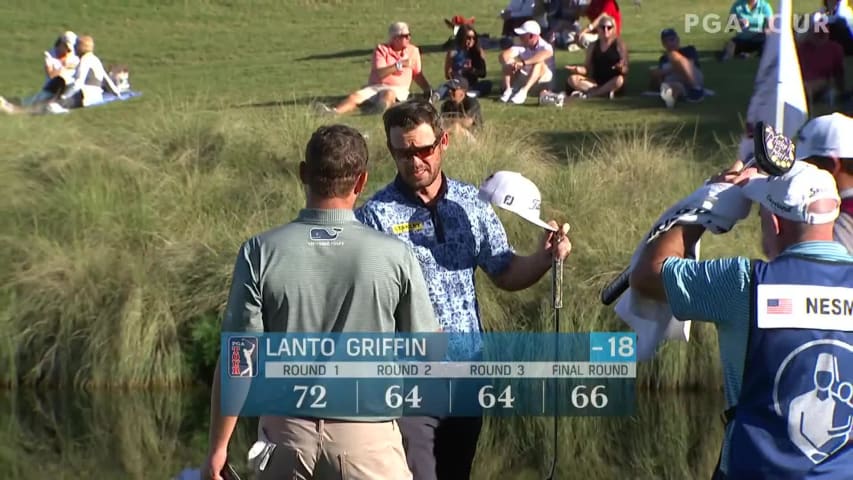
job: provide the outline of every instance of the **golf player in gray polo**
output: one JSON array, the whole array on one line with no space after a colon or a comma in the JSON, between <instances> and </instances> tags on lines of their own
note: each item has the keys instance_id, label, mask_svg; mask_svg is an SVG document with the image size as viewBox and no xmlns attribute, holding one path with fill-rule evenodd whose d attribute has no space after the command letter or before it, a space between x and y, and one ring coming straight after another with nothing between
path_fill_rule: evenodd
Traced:
<instances>
[{"instance_id":1,"label":"golf player in gray polo","mask_svg":"<svg viewBox=\"0 0 853 480\"><path fill-rule=\"evenodd\" d=\"M358 131L343 125L320 127L309 140L299 174L306 190L307 204L294 221L250 238L240 248L234 268L230 294L222 326L222 332L278 332L299 333L322 332L435 332L439 330L423 275L412 249L405 243L358 223L352 209L367 180L368 148ZM259 424L259 439L276 444L260 478L367 479L412 479L412 475L406 463L400 431L396 418L300 418L261 416ZM212 390L209 453L201 478L218 480L226 460L228 443L239 417L220 415L220 368L217 363Z\"/></svg>"}]
</instances>

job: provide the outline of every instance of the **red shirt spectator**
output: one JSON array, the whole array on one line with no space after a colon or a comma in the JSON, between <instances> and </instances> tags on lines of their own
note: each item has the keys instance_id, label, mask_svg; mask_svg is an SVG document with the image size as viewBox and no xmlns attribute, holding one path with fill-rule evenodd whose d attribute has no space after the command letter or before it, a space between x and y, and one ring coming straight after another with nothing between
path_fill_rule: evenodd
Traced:
<instances>
[{"instance_id":1,"label":"red shirt spectator","mask_svg":"<svg viewBox=\"0 0 853 480\"><path fill-rule=\"evenodd\" d=\"M616 35L621 36L621 14L616 0L592 0L585 11L585 15L591 23L602 14L606 14L610 16L614 19L616 28Z\"/></svg>"},{"instance_id":2,"label":"red shirt spectator","mask_svg":"<svg viewBox=\"0 0 853 480\"><path fill-rule=\"evenodd\" d=\"M798 51L800 64L804 81L808 82L816 80L830 80L836 78L844 73L844 52L843 47L836 42L831 40L826 39L822 41L803 41L798 44Z\"/></svg>"}]
</instances>

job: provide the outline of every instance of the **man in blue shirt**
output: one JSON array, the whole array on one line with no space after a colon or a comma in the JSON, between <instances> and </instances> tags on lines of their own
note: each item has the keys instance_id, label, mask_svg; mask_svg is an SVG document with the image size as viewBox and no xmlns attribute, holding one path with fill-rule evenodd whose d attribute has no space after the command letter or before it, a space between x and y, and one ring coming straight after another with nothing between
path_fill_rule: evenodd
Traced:
<instances>
[{"instance_id":1,"label":"man in blue shirt","mask_svg":"<svg viewBox=\"0 0 853 480\"><path fill-rule=\"evenodd\" d=\"M356 211L357 218L365 224L399 238L412 246L421 265L436 315L443 330L449 332L470 332L475 336L483 330L475 288L475 269L481 267L497 287L509 291L518 291L534 285L550 268L555 257L566 259L572 247L566 235L568 224L555 234L546 230L539 250L529 256L518 256L509 244L505 230L491 206L478 198L479 188L447 177L442 173L442 158L449 144L449 136L441 127L439 112L426 101L411 100L392 107L383 116L388 147L398 169L397 177ZM415 480L434 479L463 479L469 477L482 422L482 417L455 417L445 418L403 417L400 423L408 462Z\"/></svg>"},{"instance_id":2,"label":"man in blue shirt","mask_svg":"<svg viewBox=\"0 0 853 480\"><path fill-rule=\"evenodd\" d=\"M714 322L718 333L727 407L727 426L715 479L792 478L843 478L853 470L853 447L850 424L836 419L835 412L845 412L846 383L853 381L853 258L842 245L833 240L833 226L839 212L840 199L835 182L830 173L801 161L786 175L772 178L757 173L753 167L741 172L743 164L738 161L731 170L711 180L739 185L745 197L760 204L762 247L770 262L738 257L698 261L684 257L705 230L697 225L677 225L646 246L630 277L630 284L639 294L668 304L677 319Z\"/></svg>"},{"instance_id":3,"label":"man in blue shirt","mask_svg":"<svg viewBox=\"0 0 853 480\"><path fill-rule=\"evenodd\" d=\"M726 26L733 25L739 27L736 36L727 43L721 55L721 60L725 61L738 54L744 55L762 51L767 32L772 26L773 9L767 0L735 0L729 12L729 22Z\"/></svg>"},{"instance_id":4,"label":"man in blue shirt","mask_svg":"<svg viewBox=\"0 0 853 480\"><path fill-rule=\"evenodd\" d=\"M652 88L660 90L661 97L668 108L673 108L678 98L685 97L691 102L701 101L704 97L704 79L697 50L693 45L681 46L679 36L675 30L670 27L661 31L660 37L664 52L659 59L658 66L650 71Z\"/></svg>"}]
</instances>

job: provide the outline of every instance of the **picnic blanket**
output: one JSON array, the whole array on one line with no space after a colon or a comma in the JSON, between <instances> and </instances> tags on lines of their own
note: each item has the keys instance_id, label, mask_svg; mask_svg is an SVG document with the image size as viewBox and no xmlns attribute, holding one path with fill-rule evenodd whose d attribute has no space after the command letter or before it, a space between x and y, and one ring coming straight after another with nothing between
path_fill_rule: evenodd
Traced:
<instances>
[{"instance_id":1,"label":"picnic blanket","mask_svg":"<svg viewBox=\"0 0 853 480\"><path fill-rule=\"evenodd\" d=\"M106 91L103 95L103 100L100 102L94 103L85 108L103 105L117 101L125 101L142 95L142 92L139 92L130 90L122 93L120 98L113 94Z\"/></svg>"}]
</instances>

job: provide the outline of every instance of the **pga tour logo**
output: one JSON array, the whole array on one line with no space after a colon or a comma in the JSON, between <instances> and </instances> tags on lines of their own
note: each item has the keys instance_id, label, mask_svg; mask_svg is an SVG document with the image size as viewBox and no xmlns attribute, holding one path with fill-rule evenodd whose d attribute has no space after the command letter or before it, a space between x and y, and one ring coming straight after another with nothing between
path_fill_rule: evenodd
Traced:
<instances>
[{"instance_id":1,"label":"pga tour logo","mask_svg":"<svg viewBox=\"0 0 853 480\"><path fill-rule=\"evenodd\" d=\"M723 17L717 14L697 15L699 14L685 14L684 21L684 29L685 33L690 33L695 27L699 27L702 32L715 34L723 32L738 32L750 26L748 25L742 25L735 16L729 16ZM827 19L823 17L811 23L808 15L804 15L794 14L792 24L794 32L799 33L805 33L809 31L824 33L828 33ZM781 31L782 18L779 14L775 14L768 19L768 27L771 32L777 33Z\"/></svg>"},{"instance_id":2,"label":"pga tour logo","mask_svg":"<svg viewBox=\"0 0 853 480\"><path fill-rule=\"evenodd\" d=\"M230 377L254 377L258 375L258 337L230 337L228 343L228 359L229 365L228 369Z\"/></svg>"}]
</instances>

